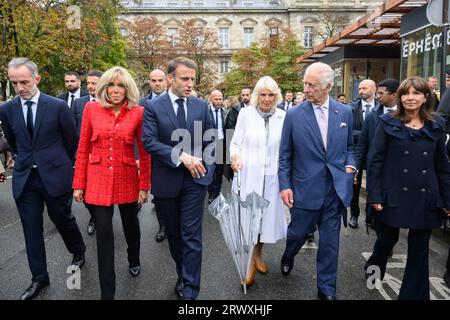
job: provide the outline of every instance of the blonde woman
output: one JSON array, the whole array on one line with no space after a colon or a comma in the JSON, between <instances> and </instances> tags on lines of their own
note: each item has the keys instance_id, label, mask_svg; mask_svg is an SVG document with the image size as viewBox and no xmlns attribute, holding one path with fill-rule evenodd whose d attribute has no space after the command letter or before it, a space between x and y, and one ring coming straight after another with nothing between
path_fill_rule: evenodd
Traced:
<instances>
[{"instance_id":1,"label":"blonde woman","mask_svg":"<svg viewBox=\"0 0 450 320\"><path fill-rule=\"evenodd\" d=\"M241 197L245 199L248 194L255 192L271 202L269 206L263 210L259 240L254 249L252 262L248 271L247 286L252 284L256 273L267 274L268 268L262 257L262 248L264 243L275 243L286 236L287 227L282 200L279 196L278 169L278 156L283 123L286 111L277 108L277 104L283 99L278 85L271 77L265 76L258 81L252 94L249 108L244 108L240 111L232 141L230 145L231 167L236 172L241 171ZM237 182L234 178L232 189L237 193Z\"/></svg>"},{"instance_id":2,"label":"blonde woman","mask_svg":"<svg viewBox=\"0 0 450 320\"><path fill-rule=\"evenodd\" d=\"M100 78L96 91L96 101L87 103L84 112L76 161L73 188L76 201L85 201L92 206L97 227L97 249L99 273L102 299L114 299L115 290L114 251L114 238L112 220L114 209L114 205L118 205L128 249L129 272L133 276L137 276L140 271L139 255L140 251L140 230L138 216L138 205L147 202L150 185L150 157L144 150L141 139L143 108L137 105L139 94L136 84L130 75L123 67L113 67ZM134 144L137 140L140 163L140 173L134 157Z\"/></svg>"}]
</instances>

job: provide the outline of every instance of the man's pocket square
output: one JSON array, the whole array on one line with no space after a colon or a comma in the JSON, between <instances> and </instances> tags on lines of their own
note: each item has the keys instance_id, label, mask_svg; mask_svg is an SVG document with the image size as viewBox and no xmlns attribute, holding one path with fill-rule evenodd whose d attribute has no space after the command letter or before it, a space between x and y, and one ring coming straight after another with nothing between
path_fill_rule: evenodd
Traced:
<instances>
[{"instance_id":1,"label":"man's pocket square","mask_svg":"<svg viewBox=\"0 0 450 320\"><path fill-rule=\"evenodd\" d=\"M339 128L347 127L347 124L344 122L341 123Z\"/></svg>"}]
</instances>

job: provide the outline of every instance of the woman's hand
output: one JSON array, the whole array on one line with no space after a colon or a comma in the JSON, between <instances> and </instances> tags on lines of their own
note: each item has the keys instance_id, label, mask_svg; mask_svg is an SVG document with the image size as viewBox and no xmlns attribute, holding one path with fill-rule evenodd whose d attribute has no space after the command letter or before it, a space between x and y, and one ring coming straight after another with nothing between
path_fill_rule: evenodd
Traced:
<instances>
[{"instance_id":1,"label":"woman's hand","mask_svg":"<svg viewBox=\"0 0 450 320\"><path fill-rule=\"evenodd\" d=\"M80 189L75 189L73 193L73 198L78 202L82 202L84 199L84 191Z\"/></svg>"},{"instance_id":2,"label":"woman's hand","mask_svg":"<svg viewBox=\"0 0 450 320\"><path fill-rule=\"evenodd\" d=\"M237 172L241 170L242 168L242 163L240 157L238 155L234 155L233 154L232 159L231 167L234 172Z\"/></svg>"},{"instance_id":3,"label":"woman's hand","mask_svg":"<svg viewBox=\"0 0 450 320\"><path fill-rule=\"evenodd\" d=\"M141 205L142 205L148 201L148 191L142 190L139 191L139 195L138 204Z\"/></svg>"},{"instance_id":4,"label":"woman's hand","mask_svg":"<svg viewBox=\"0 0 450 320\"><path fill-rule=\"evenodd\" d=\"M373 209L378 212L382 211L383 209L383 208L382 204L378 203L375 203L371 204L372 209Z\"/></svg>"}]
</instances>

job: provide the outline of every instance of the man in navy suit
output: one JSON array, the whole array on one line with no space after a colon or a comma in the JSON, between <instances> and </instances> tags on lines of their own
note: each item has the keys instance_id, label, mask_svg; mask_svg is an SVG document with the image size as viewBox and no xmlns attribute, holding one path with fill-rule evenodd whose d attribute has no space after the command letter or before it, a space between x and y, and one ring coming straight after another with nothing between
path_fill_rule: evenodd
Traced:
<instances>
[{"instance_id":1,"label":"man in navy suit","mask_svg":"<svg viewBox=\"0 0 450 320\"><path fill-rule=\"evenodd\" d=\"M77 134L73 117L66 104L62 101L42 93L38 90L37 86L41 78L36 64L26 58L15 58L8 64L8 73L9 79L18 96L12 100L0 106L0 118L6 138L15 156L12 183L13 193L22 223L28 260L32 275L32 283L21 296L20 300L28 300L38 295L41 289L49 285L43 231L43 212L45 203L50 218L56 226L69 252L73 254L72 266L81 267L84 263L85 245L75 219L71 212L69 203L73 174L73 161L77 143Z\"/></svg>"},{"instance_id":2,"label":"man in navy suit","mask_svg":"<svg viewBox=\"0 0 450 320\"><path fill-rule=\"evenodd\" d=\"M292 270L295 257L307 239L307 235L318 227L320 240L317 256L317 276L318 298L326 300L335 300L339 245L340 219L344 216L344 226L346 222L346 208L351 203L353 175L356 171L354 157L354 148L352 134L352 113L350 107L339 103L328 96L333 84L334 74L330 66L322 63L314 63L307 68L304 77L304 92L308 100L288 111L284 122L280 147L279 166L278 174L281 194L284 204L290 208L291 218L287 233L286 248L281 261L281 270L283 275L288 275Z\"/></svg>"},{"instance_id":3,"label":"man in navy suit","mask_svg":"<svg viewBox=\"0 0 450 320\"><path fill-rule=\"evenodd\" d=\"M64 77L65 85L68 91L56 97L65 101L73 113L73 107L75 100L81 97L89 95L87 91L81 88L81 81L80 77L77 72L72 71L68 71Z\"/></svg>"},{"instance_id":4,"label":"man in navy suit","mask_svg":"<svg viewBox=\"0 0 450 320\"><path fill-rule=\"evenodd\" d=\"M353 115L353 136L355 145L357 144L359 139L364 122L366 118L370 113L373 110L379 107L379 103L375 98L375 93L377 89L375 82L369 79L361 81L358 88L359 98L352 102L351 104ZM360 212L359 201L360 190L363 170L359 170L357 176L357 183L353 185L353 192L352 201L350 207L351 215L349 221L349 226L353 228L358 228L358 220ZM365 168L364 162L361 168Z\"/></svg>"},{"instance_id":5,"label":"man in navy suit","mask_svg":"<svg viewBox=\"0 0 450 320\"><path fill-rule=\"evenodd\" d=\"M83 114L85 106L88 102L95 101L96 91L97 86L102 75L102 72L98 71L90 71L87 76L87 88L89 95L76 99L72 109L76 124L77 132L79 136L80 134ZM92 207L84 202L85 207L87 208L90 214L90 218L89 222L87 226L87 232L90 236L95 232L96 228L94 216L92 209Z\"/></svg>"},{"instance_id":6,"label":"man in navy suit","mask_svg":"<svg viewBox=\"0 0 450 320\"><path fill-rule=\"evenodd\" d=\"M161 69L156 69L151 71L149 75L149 80L148 82L151 90L150 94L144 97L139 101L139 105L144 106L145 101L155 99L157 98L166 92L167 84L166 74ZM161 242L165 240L166 236L165 227L162 216L159 209L158 198L153 195L152 203L154 204L154 207L159 226L159 229L155 237L156 242ZM135 145L135 155L136 159L138 158L137 145Z\"/></svg>"},{"instance_id":7,"label":"man in navy suit","mask_svg":"<svg viewBox=\"0 0 450 320\"><path fill-rule=\"evenodd\" d=\"M190 95L194 86L197 66L195 62L186 58L180 57L171 61L168 66L167 77L170 87L169 91L158 99L148 100L144 103L144 114L142 140L145 148L152 156L151 193L158 198L158 202L166 227L171 255L175 261L178 277L175 287L176 294L183 299L196 299L200 288L202 245L202 219L207 186L211 183L214 170L214 145L213 138L202 140L210 133L209 129L214 132L207 102Z\"/></svg>"},{"instance_id":8,"label":"man in navy suit","mask_svg":"<svg viewBox=\"0 0 450 320\"><path fill-rule=\"evenodd\" d=\"M285 111L287 111L294 106L293 99L293 92L291 91L286 91L285 93L285 97L284 101L277 105L277 107Z\"/></svg>"}]
</instances>

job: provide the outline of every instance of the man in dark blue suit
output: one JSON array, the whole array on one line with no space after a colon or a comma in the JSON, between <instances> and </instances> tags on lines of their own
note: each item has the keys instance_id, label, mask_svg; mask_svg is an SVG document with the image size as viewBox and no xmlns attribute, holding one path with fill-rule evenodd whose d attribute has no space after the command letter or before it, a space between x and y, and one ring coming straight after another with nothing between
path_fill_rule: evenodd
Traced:
<instances>
[{"instance_id":1,"label":"man in dark blue suit","mask_svg":"<svg viewBox=\"0 0 450 320\"><path fill-rule=\"evenodd\" d=\"M350 104L353 114L353 132L352 130L355 146L358 142L365 119L370 113L374 109L379 107L379 103L375 98L375 93L377 89L376 84L373 80L368 79L361 81L358 88L359 98L354 101ZM353 194L350 207L351 215L349 221L349 226L353 228L358 228L358 220L360 212L359 201L360 190L363 170L359 170L356 178L356 182L353 186ZM365 168L364 162L361 168Z\"/></svg>"},{"instance_id":2,"label":"man in dark blue suit","mask_svg":"<svg viewBox=\"0 0 450 320\"><path fill-rule=\"evenodd\" d=\"M97 86L101 77L103 73L99 71L90 71L87 76L86 82L89 95L84 96L75 100L74 104L72 108L73 114L75 119L77 131L78 135L80 135L83 114L85 106L88 102L95 101L96 91ZM90 236L95 232L96 228L94 216L92 207L85 202L83 203L88 210L90 215L90 219L87 228L87 232Z\"/></svg>"},{"instance_id":3,"label":"man in dark blue suit","mask_svg":"<svg viewBox=\"0 0 450 320\"><path fill-rule=\"evenodd\" d=\"M65 85L68 91L64 93L57 96L57 98L65 101L69 107L73 113L73 107L75 100L80 98L84 96L88 96L89 95L87 91L81 88L81 80L79 74L73 71L70 71L65 74L64 79Z\"/></svg>"},{"instance_id":4,"label":"man in dark blue suit","mask_svg":"<svg viewBox=\"0 0 450 320\"><path fill-rule=\"evenodd\" d=\"M202 245L202 219L207 186L211 183L214 170L214 149L215 145L212 137L204 140L203 136L207 137L210 129L214 134L213 126L206 101L190 96L194 86L197 66L194 61L180 57L171 61L168 66L167 77L170 87L169 91L158 99L148 100L144 103L144 114L142 140L145 148L152 156L151 193L158 198L158 204L165 223L171 255L175 261L178 277L175 287L176 294L183 299L196 299L200 288Z\"/></svg>"},{"instance_id":5,"label":"man in dark blue suit","mask_svg":"<svg viewBox=\"0 0 450 320\"><path fill-rule=\"evenodd\" d=\"M277 108L279 108L282 110L287 111L294 106L293 97L293 92L291 91L286 91L285 93L285 97L284 101L277 105Z\"/></svg>"},{"instance_id":6,"label":"man in dark blue suit","mask_svg":"<svg viewBox=\"0 0 450 320\"><path fill-rule=\"evenodd\" d=\"M365 168L369 168L370 161L372 157L373 153L372 145L375 134L375 130L379 120L379 116L380 116L387 112L394 112L397 108L397 97L396 92L399 86L398 80L392 79L386 79L378 83L377 87L378 87L376 94L379 102L366 117L358 140L355 157L357 168L360 172ZM375 226L372 220L371 209L366 202L366 224L373 227ZM362 182L358 181L359 185Z\"/></svg>"},{"instance_id":7,"label":"man in dark blue suit","mask_svg":"<svg viewBox=\"0 0 450 320\"><path fill-rule=\"evenodd\" d=\"M73 254L72 266L81 267L84 263L85 245L75 219L71 212L69 203L73 174L73 161L77 143L77 136L74 119L65 102L41 93L37 88L40 78L36 64L26 58L15 58L8 64L8 73L9 79L18 96L12 100L0 106L0 118L6 138L15 156L12 183L13 193L22 223L28 260L32 275L32 283L21 296L21 300L31 299L39 294L40 290L49 285L43 231L43 212L45 203L50 218L56 226L69 252Z\"/></svg>"},{"instance_id":8,"label":"man in dark blue suit","mask_svg":"<svg viewBox=\"0 0 450 320\"><path fill-rule=\"evenodd\" d=\"M148 82L151 90L150 94L144 97L139 101L139 105L144 106L145 101L155 99L159 97L165 93L167 88L167 82L166 75L161 69L156 69L151 71L149 75L149 80ZM156 242L162 242L166 237L165 227L162 216L159 209L158 198L153 195L152 201L158 222L159 226L159 229L155 237ZM137 160L138 158L137 143L135 146L135 156Z\"/></svg>"},{"instance_id":9,"label":"man in dark blue suit","mask_svg":"<svg viewBox=\"0 0 450 320\"><path fill-rule=\"evenodd\" d=\"M318 227L320 240L317 256L317 276L318 298L325 300L335 300L339 246L340 224L341 215L346 225L346 208L350 204L352 193L353 173L356 172L352 131L352 113L350 107L339 103L329 97L334 77L333 70L328 65L321 63L314 63L307 68L304 77L304 92L308 100L288 111L283 126L280 149L278 174L281 194L284 204L290 208L291 218L287 233L286 248L281 261L281 270L283 275L288 275L292 270L295 257L307 239L307 235Z\"/></svg>"}]
</instances>

